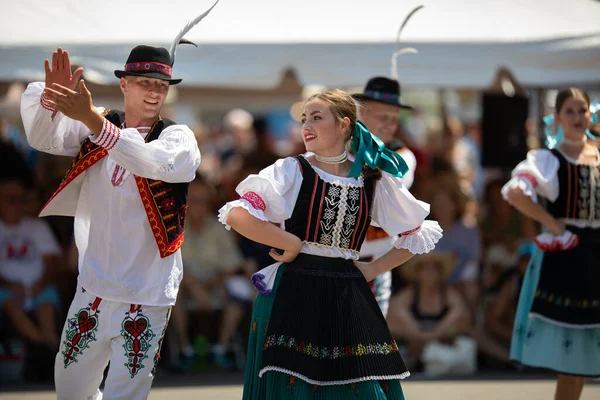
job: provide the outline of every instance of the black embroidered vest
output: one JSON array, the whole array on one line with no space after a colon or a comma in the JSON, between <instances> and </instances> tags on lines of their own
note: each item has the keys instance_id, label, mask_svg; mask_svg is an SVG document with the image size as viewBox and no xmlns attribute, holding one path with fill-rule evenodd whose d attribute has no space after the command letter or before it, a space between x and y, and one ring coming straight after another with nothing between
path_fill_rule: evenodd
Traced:
<instances>
[{"instance_id":1,"label":"black embroidered vest","mask_svg":"<svg viewBox=\"0 0 600 400\"><path fill-rule=\"evenodd\" d=\"M558 177L559 187L559 194L557 199L553 202L548 201L546 207L548 211L553 217L577 220L583 220L587 221L600 220L600 166L582 165L578 165L570 162L556 149L550 150L559 161Z\"/></svg>"},{"instance_id":2,"label":"black embroidered vest","mask_svg":"<svg viewBox=\"0 0 600 400\"><path fill-rule=\"evenodd\" d=\"M184 242L184 230L187 207L187 199L188 183L171 183L134 176L147 217L158 247L161 257L166 257L176 252ZM65 177L51 198L46 204L50 203L61 191L79 175L108 155L107 150L86 139ZM159 117L144 140L148 142L155 140L166 127L176 125L173 121ZM106 110L103 115L109 121L118 127L122 125L124 118L124 113L116 110Z\"/></svg>"},{"instance_id":3,"label":"black embroidered vest","mask_svg":"<svg viewBox=\"0 0 600 400\"><path fill-rule=\"evenodd\" d=\"M287 231L297 236L304 242L358 252L365 238L371 219L371 213L376 181L372 179L366 179L363 187L352 184L341 184L325 182L315 171L307 160L302 156L296 156L297 161L299 162L303 177L301 188L291 217L285 221L285 227Z\"/></svg>"}]
</instances>

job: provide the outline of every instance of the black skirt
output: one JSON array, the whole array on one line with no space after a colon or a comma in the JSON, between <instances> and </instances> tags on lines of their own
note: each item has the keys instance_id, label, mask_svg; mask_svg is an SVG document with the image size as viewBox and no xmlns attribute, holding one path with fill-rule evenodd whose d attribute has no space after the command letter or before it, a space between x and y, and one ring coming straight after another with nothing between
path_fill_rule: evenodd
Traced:
<instances>
[{"instance_id":1,"label":"black skirt","mask_svg":"<svg viewBox=\"0 0 600 400\"><path fill-rule=\"evenodd\" d=\"M570 250L565 251L545 252L542 263L540 277L531 312L551 321L568 326L600 326L600 262L598 258L600 254L600 229L569 227L566 228L580 237L578 246Z\"/></svg>"},{"instance_id":2,"label":"black skirt","mask_svg":"<svg viewBox=\"0 0 600 400\"><path fill-rule=\"evenodd\" d=\"M380 309L364 277L351 260L300 254L285 270L278 288L269 323L262 356L261 375L269 370L293 374L311 383L321 385L342 384L370 380L400 379L409 375Z\"/></svg>"}]
</instances>

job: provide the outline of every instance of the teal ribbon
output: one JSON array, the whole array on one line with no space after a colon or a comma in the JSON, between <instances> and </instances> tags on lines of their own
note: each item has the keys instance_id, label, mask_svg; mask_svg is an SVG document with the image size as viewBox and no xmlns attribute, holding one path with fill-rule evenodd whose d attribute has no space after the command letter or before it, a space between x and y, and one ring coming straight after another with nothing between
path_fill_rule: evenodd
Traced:
<instances>
[{"instance_id":1,"label":"teal ribbon","mask_svg":"<svg viewBox=\"0 0 600 400\"><path fill-rule=\"evenodd\" d=\"M564 133L561 125L556 126L554 114L550 114L543 117L543 121L545 125L544 132L546 136L546 143L548 148L552 149L558 146L564 137ZM592 114L591 123L595 125L598 121L598 117L597 112L600 111L600 105L597 101L593 101L590 105L590 111ZM589 138L593 139L597 139L589 130L586 130L586 134Z\"/></svg>"},{"instance_id":2,"label":"teal ribbon","mask_svg":"<svg viewBox=\"0 0 600 400\"><path fill-rule=\"evenodd\" d=\"M409 168L401 156L395 152L385 147L384 143L367 129L362 122L357 121L352 134L351 143L351 151L355 156L355 160L350 173L351 177L359 177L365 164L372 169L378 168L392 176L401 178L408 172Z\"/></svg>"}]
</instances>

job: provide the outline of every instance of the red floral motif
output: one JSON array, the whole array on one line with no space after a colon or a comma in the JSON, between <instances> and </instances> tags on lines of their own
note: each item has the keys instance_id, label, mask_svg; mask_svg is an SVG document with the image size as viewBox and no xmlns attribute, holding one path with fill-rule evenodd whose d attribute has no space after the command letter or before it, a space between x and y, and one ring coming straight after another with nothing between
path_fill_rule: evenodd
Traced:
<instances>
[{"instance_id":1,"label":"red floral motif","mask_svg":"<svg viewBox=\"0 0 600 400\"><path fill-rule=\"evenodd\" d=\"M525 179L528 180L534 189L536 188L538 184L536 179L532 174L524 172L520 172L522 173L517 174L517 176Z\"/></svg>"},{"instance_id":2,"label":"red floral motif","mask_svg":"<svg viewBox=\"0 0 600 400\"><path fill-rule=\"evenodd\" d=\"M262 198L256 193L252 191L246 193L240 198L249 202L254 208L258 210L265 211L266 209L266 205Z\"/></svg>"}]
</instances>

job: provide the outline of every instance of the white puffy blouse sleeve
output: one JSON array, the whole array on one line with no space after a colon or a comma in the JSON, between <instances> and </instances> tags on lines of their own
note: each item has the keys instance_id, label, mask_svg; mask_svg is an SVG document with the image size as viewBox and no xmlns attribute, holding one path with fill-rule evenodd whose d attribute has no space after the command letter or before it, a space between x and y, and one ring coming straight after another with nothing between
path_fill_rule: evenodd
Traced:
<instances>
[{"instance_id":1,"label":"white puffy blouse sleeve","mask_svg":"<svg viewBox=\"0 0 600 400\"><path fill-rule=\"evenodd\" d=\"M237 186L236 191L241 197L237 200L226 203L219 211L219 221L225 225L227 229L231 229L226 223L227 214L234 208L239 207L245 208L251 215L261 220L280 223L290 218L294 209L303 179L301 171L297 160L291 157L280 159L275 163L256 174L250 175Z\"/></svg>"},{"instance_id":2,"label":"white puffy blouse sleeve","mask_svg":"<svg viewBox=\"0 0 600 400\"><path fill-rule=\"evenodd\" d=\"M406 249L414 254L420 254L427 253L435 248L435 244L442 238L442 229L436 221L426 220L430 209L429 204L416 199L402 183L400 178L395 178L385 173L382 178L377 184L375 192L372 214L372 221L383 229L391 236L397 236L394 243L394 247L400 249Z\"/></svg>"},{"instance_id":3,"label":"white puffy blouse sleeve","mask_svg":"<svg viewBox=\"0 0 600 400\"><path fill-rule=\"evenodd\" d=\"M536 203L538 194L552 202L557 199L559 192L559 185L557 172L559 168L559 162L552 152L546 149L536 149L528 152L526 159L518 164L511 173L512 178L505 184L501 191L504 199L507 199L507 194L510 189L519 188Z\"/></svg>"},{"instance_id":4,"label":"white puffy blouse sleeve","mask_svg":"<svg viewBox=\"0 0 600 400\"><path fill-rule=\"evenodd\" d=\"M45 86L44 82L34 82L29 84L21 97L20 109L27 141L34 149L51 154L73 157L77 155L84 141L88 138L90 131L82 122L71 119L58 112L53 121L51 117L54 111L53 106L48 101L43 93ZM96 108L97 112L103 112L104 108Z\"/></svg>"}]
</instances>

